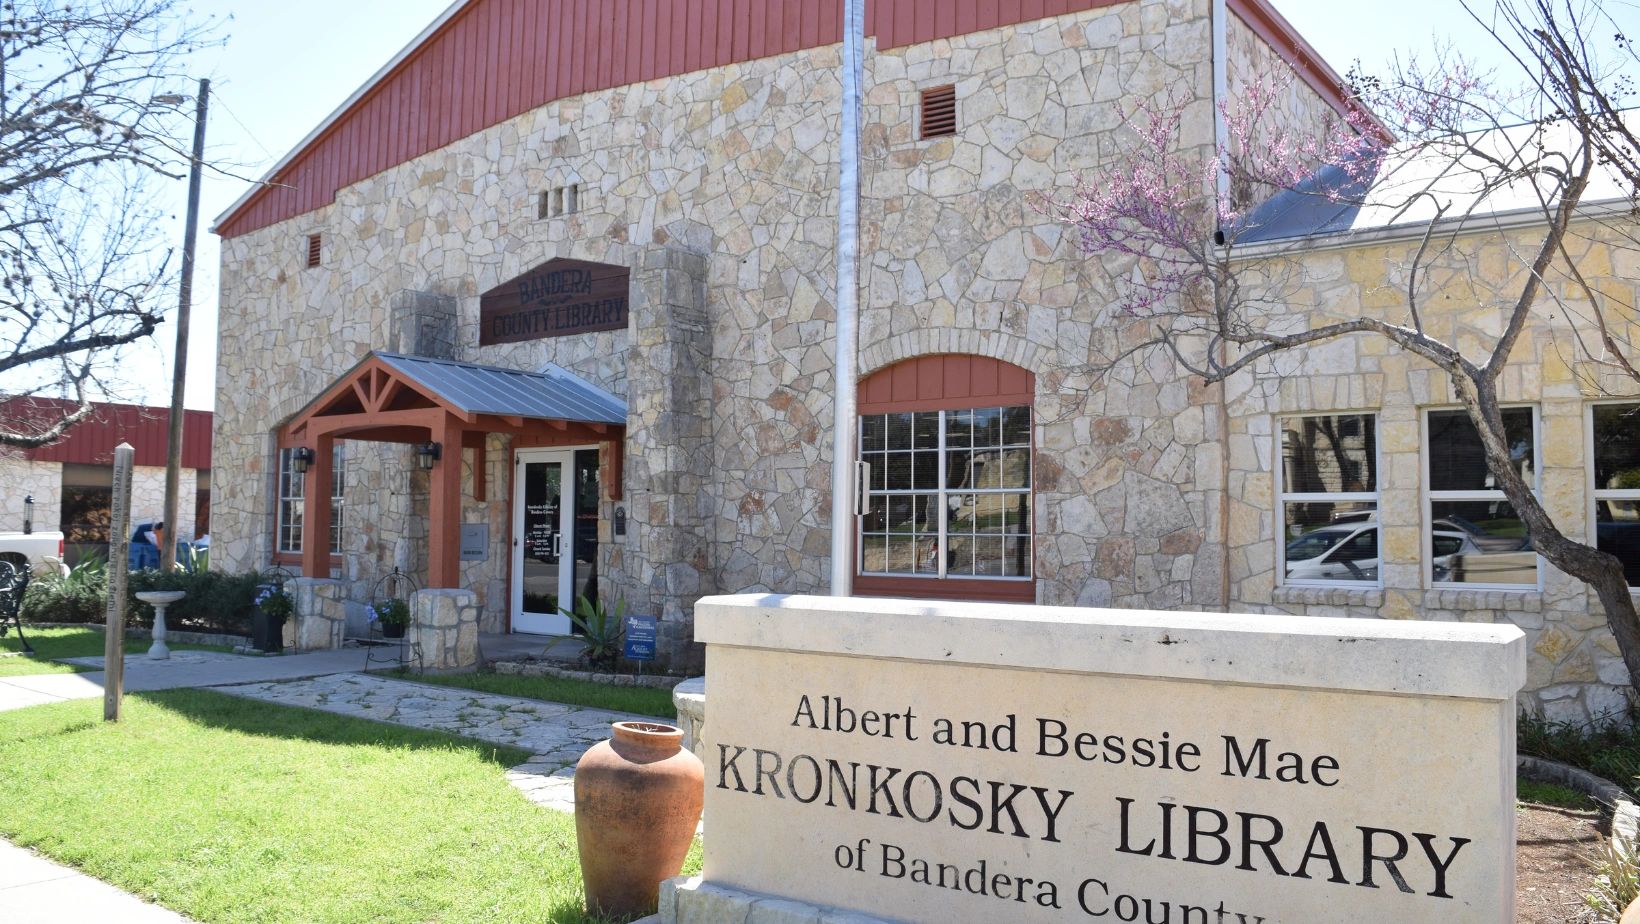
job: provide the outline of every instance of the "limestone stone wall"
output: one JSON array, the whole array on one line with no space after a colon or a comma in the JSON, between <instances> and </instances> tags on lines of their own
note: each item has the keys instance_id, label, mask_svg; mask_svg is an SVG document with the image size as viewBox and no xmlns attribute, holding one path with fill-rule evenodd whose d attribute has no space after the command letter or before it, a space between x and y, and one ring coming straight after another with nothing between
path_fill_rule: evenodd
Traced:
<instances>
[{"instance_id":1,"label":"limestone stone wall","mask_svg":"<svg viewBox=\"0 0 1640 924\"><path fill-rule=\"evenodd\" d=\"M1207 0L1145 0L877 54L868 58L863 222L862 375L910 356L951 351L1006 359L1036 373L1035 555L1040 603L1108 606L1215 607L1224 600L1219 521L1222 487L1216 390L1193 388L1169 362L1123 369L1107 377L1092 371L1144 330L1116 310L1116 280L1126 280L1133 263L1080 255L1072 235L1039 208L1121 147L1127 117L1139 99L1183 101L1189 126L1181 142L1207 153L1212 145L1212 33ZM955 81L960 132L954 137L927 142L915 138L919 90Z\"/></svg>"},{"instance_id":2,"label":"limestone stone wall","mask_svg":"<svg viewBox=\"0 0 1640 924\"><path fill-rule=\"evenodd\" d=\"M38 531L56 531L61 523L61 464L56 462L40 462L23 458L20 453L0 453L0 532L22 531L25 512L24 499L31 495L35 502L33 510L33 526Z\"/></svg>"},{"instance_id":3,"label":"limestone stone wall","mask_svg":"<svg viewBox=\"0 0 1640 924\"><path fill-rule=\"evenodd\" d=\"M1426 462L1421 422L1427 409L1458 406L1451 384L1438 370L1375 336L1363 336L1310 348L1232 381L1230 388L1230 572L1233 608L1268 612L1515 623L1528 634L1532 650L1523 704L1554 719L1581 720L1623 709L1627 676L1597 601L1583 584L1543 563L1540 588L1507 591L1432 588L1424 557ZM1378 414L1381 587L1287 587L1276 572L1281 531L1274 476L1279 416L1342 411ZM1538 409L1541 495L1551 516L1571 538L1584 539L1593 533L1588 408L1595 399L1640 394L1637 384L1609 376L1583 352L1567 317L1588 317L1585 296L1557 268L1546 297L1500 379L1501 398ZM1530 251L1530 232L1472 236L1458 239L1420 287L1426 328L1480 362L1488 355L1504 315L1497 307L1518 292L1525 271L1518 254ZM1406 322L1405 276L1416 241L1308 252L1280 259L1284 298L1296 320L1309 325L1366 313ZM1569 245L1580 270L1596 289L1632 305L1640 276L1640 255L1586 224ZM1622 342L1635 342L1633 330L1616 332ZM1550 296L1563 300L1564 310L1551 307Z\"/></svg>"},{"instance_id":4,"label":"limestone stone wall","mask_svg":"<svg viewBox=\"0 0 1640 924\"><path fill-rule=\"evenodd\" d=\"M533 370L551 361L618 394L625 394L631 334L621 331L477 348L478 294L555 256L638 266L651 251L675 250L698 255L703 265L713 366L707 393L716 479L689 495L706 513L692 528L703 548L755 543L760 582L771 589L812 589L824 573L828 520L818 501L831 471L819 422L829 413L829 357L814 345L829 339L835 173L837 48L824 48L558 101L345 189L334 206L224 242L221 365L214 516L226 567L257 567L271 555L274 430L369 350L394 343L393 296L406 291L455 299L457 358ZM420 573L425 568L425 480L411 473L404 448L348 445L346 546L340 570L358 597L395 563ZM488 627L496 627L504 602L511 457L505 441L491 440L488 502L472 500L470 472L463 519L491 523L491 560L463 568L463 578L481 597ZM801 489L751 536L711 528L723 496L737 510L750 484L770 492ZM774 414L766 402L780 388L788 396L784 417L800 423L795 449L752 457L739 444ZM584 185L580 213L540 220L534 203L540 190L572 174ZM667 564L682 594L705 583L678 573L678 564L709 573L722 558L715 550L701 560ZM606 534L604 572L618 578L623 544L646 541L640 528L621 540ZM314 231L325 234L323 265L304 269L300 242ZM641 412L630 421L629 435L654 426L659 418ZM663 461L631 454L628 465ZM400 299L410 309L426 300Z\"/></svg>"}]
</instances>

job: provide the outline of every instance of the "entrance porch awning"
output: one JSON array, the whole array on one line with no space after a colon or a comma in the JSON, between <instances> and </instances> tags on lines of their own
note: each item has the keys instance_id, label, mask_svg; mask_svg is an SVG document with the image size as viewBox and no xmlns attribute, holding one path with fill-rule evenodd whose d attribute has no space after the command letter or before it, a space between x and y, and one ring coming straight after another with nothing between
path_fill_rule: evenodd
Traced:
<instances>
[{"instance_id":1,"label":"entrance porch awning","mask_svg":"<svg viewBox=\"0 0 1640 924\"><path fill-rule=\"evenodd\" d=\"M613 475L605 480L605 496L618 501L627 405L622 399L555 367L539 373L418 356L372 351L279 429L279 446L312 449L303 500L306 523L329 523L334 442L338 439L425 444L436 457L431 473L429 513L429 587L457 587L462 480L462 449L474 449L473 498L485 501L486 437L493 433L511 435L514 448L598 444L606 456L600 467ZM302 566L308 576L329 573L327 543L303 542Z\"/></svg>"}]
</instances>

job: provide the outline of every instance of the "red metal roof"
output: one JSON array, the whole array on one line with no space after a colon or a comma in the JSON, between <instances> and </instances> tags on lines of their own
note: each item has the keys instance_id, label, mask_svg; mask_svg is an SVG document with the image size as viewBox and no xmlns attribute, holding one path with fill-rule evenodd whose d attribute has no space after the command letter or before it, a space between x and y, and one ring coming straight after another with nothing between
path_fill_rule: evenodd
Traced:
<instances>
[{"instance_id":1,"label":"red metal roof","mask_svg":"<svg viewBox=\"0 0 1640 924\"><path fill-rule=\"evenodd\" d=\"M841 42L842 0L470 0L452 9L270 172L265 183L221 215L214 230L223 237L239 236L332 204L338 190L556 99ZM1124 0L867 0L866 33L877 37L880 50L1115 4ZM1256 27L1325 96L1341 107L1345 96L1337 77L1264 0L1233 0L1232 8Z\"/></svg>"},{"instance_id":2,"label":"red metal roof","mask_svg":"<svg viewBox=\"0 0 1640 924\"><path fill-rule=\"evenodd\" d=\"M91 417L74 426L56 443L23 451L24 457L33 460L77 464L107 465L112 463L114 448L124 441L135 448L135 465L163 466L167 463L169 409L125 404L103 403L96 405ZM212 412L191 410L184 413L182 463L183 468L206 469L211 468ZM54 418L74 407L73 403L57 399L28 397L8 399L0 403L0 416L10 421Z\"/></svg>"}]
</instances>

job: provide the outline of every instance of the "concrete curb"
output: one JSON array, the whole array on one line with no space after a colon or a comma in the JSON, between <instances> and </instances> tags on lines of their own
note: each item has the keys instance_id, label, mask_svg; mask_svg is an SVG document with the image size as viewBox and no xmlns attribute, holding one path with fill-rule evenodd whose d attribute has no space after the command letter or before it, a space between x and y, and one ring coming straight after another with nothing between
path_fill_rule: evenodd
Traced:
<instances>
[{"instance_id":1,"label":"concrete curb","mask_svg":"<svg viewBox=\"0 0 1640 924\"><path fill-rule=\"evenodd\" d=\"M1640 840L1640 807L1621 787L1596 775L1560 762L1524 755L1517 755L1517 772L1533 780L1561 785L1584 794L1611 810L1612 820L1609 842L1613 849L1626 854L1632 852Z\"/></svg>"}]
</instances>

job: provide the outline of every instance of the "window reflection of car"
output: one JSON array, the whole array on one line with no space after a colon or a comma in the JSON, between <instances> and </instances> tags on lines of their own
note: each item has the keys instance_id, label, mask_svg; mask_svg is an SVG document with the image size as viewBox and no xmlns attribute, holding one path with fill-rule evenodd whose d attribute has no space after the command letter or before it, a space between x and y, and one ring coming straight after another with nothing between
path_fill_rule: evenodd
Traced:
<instances>
[{"instance_id":1,"label":"window reflection of car","mask_svg":"<svg viewBox=\"0 0 1640 924\"><path fill-rule=\"evenodd\" d=\"M1286 547L1286 569L1288 580L1341 580L1364 581L1376 580L1378 576L1378 533L1376 523L1328 525L1305 533L1291 540Z\"/></svg>"},{"instance_id":2,"label":"window reflection of car","mask_svg":"<svg viewBox=\"0 0 1640 924\"><path fill-rule=\"evenodd\" d=\"M1432 523L1432 528L1437 531L1459 532L1467 535L1478 549L1485 552L1508 552L1530 549L1529 540L1524 536L1506 536L1493 534L1474 522L1458 515L1448 515L1435 519ZM1352 510L1335 513L1332 518L1332 525L1376 522L1376 510Z\"/></svg>"},{"instance_id":3,"label":"window reflection of car","mask_svg":"<svg viewBox=\"0 0 1640 924\"><path fill-rule=\"evenodd\" d=\"M1437 582L1488 584L1531 584L1536 582L1536 554L1526 547L1525 540L1519 538L1480 536L1458 531L1436 531L1431 534L1432 581ZM1492 539L1490 548L1485 542Z\"/></svg>"},{"instance_id":4,"label":"window reflection of car","mask_svg":"<svg viewBox=\"0 0 1640 924\"><path fill-rule=\"evenodd\" d=\"M1464 533L1480 551L1488 553L1510 552L1529 549L1529 542L1526 536L1506 536L1489 533L1486 529L1461 516L1447 515L1433 521L1433 526L1438 530L1446 530Z\"/></svg>"}]
</instances>

